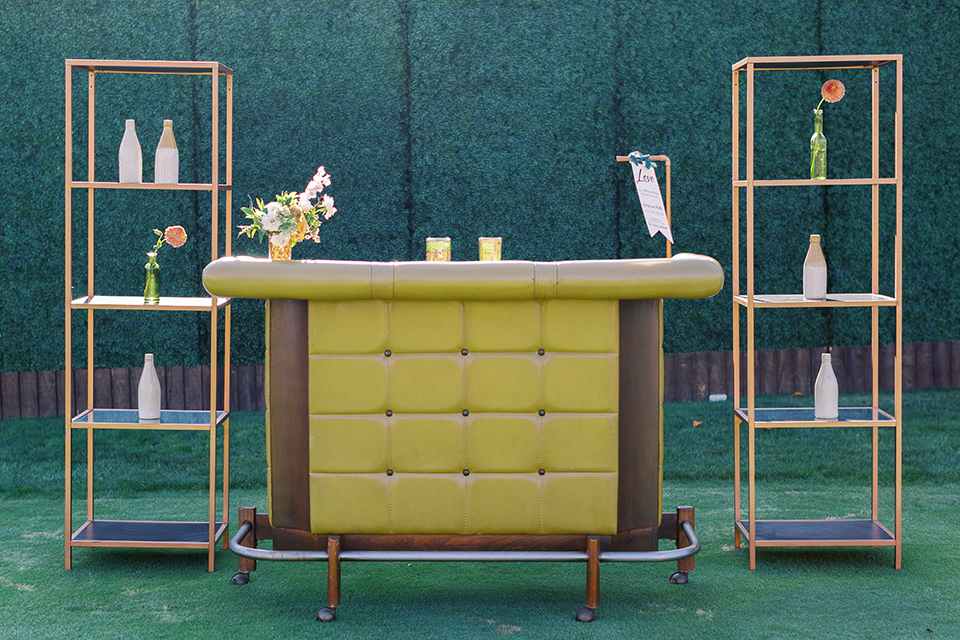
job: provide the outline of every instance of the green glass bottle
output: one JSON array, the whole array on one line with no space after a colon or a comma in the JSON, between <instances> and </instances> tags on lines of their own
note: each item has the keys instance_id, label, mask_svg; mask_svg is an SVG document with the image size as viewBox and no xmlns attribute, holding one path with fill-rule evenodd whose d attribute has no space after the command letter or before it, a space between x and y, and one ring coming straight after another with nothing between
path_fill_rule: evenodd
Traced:
<instances>
[{"instance_id":1,"label":"green glass bottle","mask_svg":"<svg viewBox=\"0 0 960 640\"><path fill-rule=\"evenodd\" d=\"M823 133L823 113L821 109L816 109L814 112L815 117L814 122L815 130L810 140L810 153L811 157L810 170L810 178L816 180L821 180L826 179L826 162L827 144L826 139Z\"/></svg>"},{"instance_id":2,"label":"green glass bottle","mask_svg":"<svg viewBox=\"0 0 960 640\"><path fill-rule=\"evenodd\" d=\"M160 297L159 294L159 266L156 261L156 252L150 252L146 254L148 259L144 266L146 275L146 282L144 290L144 304L159 304Z\"/></svg>"}]
</instances>

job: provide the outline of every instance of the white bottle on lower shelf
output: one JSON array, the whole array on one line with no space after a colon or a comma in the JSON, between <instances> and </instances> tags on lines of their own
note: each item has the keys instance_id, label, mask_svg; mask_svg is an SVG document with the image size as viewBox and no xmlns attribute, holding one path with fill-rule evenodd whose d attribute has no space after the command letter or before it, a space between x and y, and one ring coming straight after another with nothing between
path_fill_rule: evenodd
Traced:
<instances>
[{"instance_id":1,"label":"white bottle on lower shelf","mask_svg":"<svg viewBox=\"0 0 960 640\"><path fill-rule=\"evenodd\" d=\"M145 357L143 369L138 388L138 412L140 420L159 420L161 415L160 402L161 393L159 380L154 363L153 354L147 353Z\"/></svg>"},{"instance_id":2,"label":"white bottle on lower shelf","mask_svg":"<svg viewBox=\"0 0 960 640\"><path fill-rule=\"evenodd\" d=\"M837 420L839 415L838 396L838 383L831 362L831 354L825 352L822 356L822 364L815 383L815 418L819 420Z\"/></svg>"},{"instance_id":3,"label":"white bottle on lower shelf","mask_svg":"<svg viewBox=\"0 0 960 640\"><path fill-rule=\"evenodd\" d=\"M820 236L815 234L810 236L810 242L808 250L803 266L802 286L804 299L811 300L825 300L827 291L827 267L821 247Z\"/></svg>"}]
</instances>

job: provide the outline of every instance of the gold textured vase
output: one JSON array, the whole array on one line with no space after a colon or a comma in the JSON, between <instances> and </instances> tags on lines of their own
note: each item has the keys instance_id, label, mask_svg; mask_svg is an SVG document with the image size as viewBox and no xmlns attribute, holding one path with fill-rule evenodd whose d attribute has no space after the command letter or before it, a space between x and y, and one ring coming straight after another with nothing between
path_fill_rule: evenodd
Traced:
<instances>
[{"instance_id":1,"label":"gold textured vase","mask_svg":"<svg viewBox=\"0 0 960 640\"><path fill-rule=\"evenodd\" d=\"M270 260L290 260L291 258L292 242L282 247L278 246L271 242L269 244L269 253L268 253Z\"/></svg>"}]
</instances>

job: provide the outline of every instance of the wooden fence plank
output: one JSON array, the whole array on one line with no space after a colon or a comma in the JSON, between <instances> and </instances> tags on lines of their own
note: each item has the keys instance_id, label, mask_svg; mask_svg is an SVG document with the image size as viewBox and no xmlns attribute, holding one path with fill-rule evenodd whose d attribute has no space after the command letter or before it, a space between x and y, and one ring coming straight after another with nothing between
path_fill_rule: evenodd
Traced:
<instances>
[{"instance_id":1,"label":"wooden fence plank","mask_svg":"<svg viewBox=\"0 0 960 640\"><path fill-rule=\"evenodd\" d=\"M760 366L758 372L759 378L759 385L758 394L769 395L777 393L777 354L776 350L759 350L759 356Z\"/></svg>"},{"instance_id":2,"label":"wooden fence plank","mask_svg":"<svg viewBox=\"0 0 960 640\"><path fill-rule=\"evenodd\" d=\"M880 345L879 356L879 378L881 390L893 390L895 355L895 349L894 345Z\"/></svg>"},{"instance_id":3,"label":"wooden fence plank","mask_svg":"<svg viewBox=\"0 0 960 640\"><path fill-rule=\"evenodd\" d=\"M708 353L709 382L708 389L708 395L719 394L729 394L727 390L725 382L726 368L726 363L723 351L712 351Z\"/></svg>"},{"instance_id":4,"label":"wooden fence plank","mask_svg":"<svg viewBox=\"0 0 960 640\"><path fill-rule=\"evenodd\" d=\"M35 371L19 372L19 394L20 418L35 418L39 416L38 397L37 374Z\"/></svg>"},{"instance_id":5,"label":"wooden fence plank","mask_svg":"<svg viewBox=\"0 0 960 640\"><path fill-rule=\"evenodd\" d=\"M725 377L724 386L725 388L723 392L727 394L729 398L732 398L739 394L739 389L734 388L733 354L733 350L725 352L724 367L724 373Z\"/></svg>"},{"instance_id":6,"label":"wooden fence plank","mask_svg":"<svg viewBox=\"0 0 960 640\"><path fill-rule=\"evenodd\" d=\"M87 388L88 384L86 367L79 369L75 369L73 373L73 381L74 413L74 417L87 409Z\"/></svg>"},{"instance_id":7,"label":"wooden fence plank","mask_svg":"<svg viewBox=\"0 0 960 640\"><path fill-rule=\"evenodd\" d=\"M64 370L56 371L57 407L57 415L64 416L66 412L66 396L65 391L66 379Z\"/></svg>"},{"instance_id":8,"label":"wooden fence plank","mask_svg":"<svg viewBox=\"0 0 960 640\"><path fill-rule=\"evenodd\" d=\"M955 341L951 343L951 388L960 388L960 341Z\"/></svg>"},{"instance_id":9,"label":"wooden fence plank","mask_svg":"<svg viewBox=\"0 0 960 640\"><path fill-rule=\"evenodd\" d=\"M664 395L663 402L669 402L676 401L678 396L678 390L676 380L677 354L668 353L664 355Z\"/></svg>"},{"instance_id":10,"label":"wooden fence plank","mask_svg":"<svg viewBox=\"0 0 960 640\"><path fill-rule=\"evenodd\" d=\"M130 370L125 368L114 368L110 370L111 372L111 390L113 401L113 408L124 409L138 408L131 404L129 376L130 378Z\"/></svg>"},{"instance_id":11,"label":"wooden fence plank","mask_svg":"<svg viewBox=\"0 0 960 640\"><path fill-rule=\"evenodd\" d=\"M688 353L678 353L677 358L676 373L677 393L676 400L686 402L692 400L692 356Z\"/></svg>"},{"instance_id":12,"label":"wooden fence plank","mask_svg":"<svg viewBox=\"0 0 960 640\"><path fill-rule=\"evenodd\" d=\"M208 409L208 405L204 405L202 397L202 393L203 387L201 373L201 369L198 365L197 367L184 367L184 409L197 410Z\"/></svg>"},{"instance_id":13,"label":"wooden fence plank","mask_svg":"<svg viewBox=\"0 0 960 640\"><path fill-rule=\"evenodd\" d=\"M848 391L857 392L864 391L869 386L864 384L864 366L861 347L847 347L845 354L845 363L847 374Z\"/></svg>"},{"instance_id":14,"label":"wooden fence plank","mask_svg":"<svg viewBox=\"0 0 960 640\"><path fill-rule=\"evenodd\" d=\"M0 376L0 404L0 417L5 420L10 419L20 419L19 394L19 376L17 372L2 372Z\"/></svg>"},{"instance_id":15,"label":"wooden fence plank","mask_svg":"<svg viewBox=\"0 0 960 640\"><path fill-rule=\"evenodd\" d=\"M933 355L933 344L929 342L915 344L916 354L915 366L916 378L916 388L921 389L929 388L934 386L933 371L934 362Z\"/></svg>"},{"instance_id":16,"label":"wooden fence plank","mask_svg":"<svg viewBox=\"0 0 960 640\"><path fill-rule=\"evenodd\" d=\"M99 408L113 408L112 394L111 371L109 368L104 368L98 367L94 369L94 407Z\"/></svg>"},{"instance_id":17,"label":"wooden fence plank","mask_svg":"<svg viewBox=\"0 0 960 640\"><path fill-rule=\"evenodd\" d=\"M174 410L181 410L185 408L184 369L181 365L167 366L168 402L167 408Z\"/></svg>"},{"instance_id":18,"label":"wooden fence plank","mask_svg":"<svg viewBox=\"0 0 960 640\"><path fill-rule=\"evenodd\" d=\"M902 389L907 390L917 388L916 365L916 346L912 343L903 343L902 384Z\"/></svg>"},{"instance_id":19,"label":"wooden fence plank","mask_svg":"<svg viewBox=\"0 0 960 640\"><path fill-rule=\"evenodd\" d=\"M934 368L934 385L938 388L949 388L951 385L951 350L950 343L945 341L940 341L933 344Z\"/></svg>"},{"instance_id":20,"label":"wooden fence plank","mask_svg":"<svg viewBox=\"0 0 960 640\"><path fill-rule=\"evenodd\" d=\"M796 371L795 356L796 350L790 349L779 349L777 352L777 392L781 394L791 394L795 392L796 388Z\"/></svg>"},{"instance_id":21,"label":"wooden fence plank","mask_svg":"<svg viewBox=\"0 0 960 640\"><path fill-rule=\"evenodd\" d=\"M128 376L128 388L130 407L132 409L139 409L139 384L142 373L142 366L137 366L129 369Z\"/></svg>"},{"instance_id":22,"label":"wooden fence plank","mask_svg":"<svg viewBox=\"0 0 960 640\"><path fill-rule=\"evenodd\" d=\"M256 410L263 413L266 409L265 394L265 365L262 363L256 365L257 406Z\"/></svg>"},{"instance_id":23,"label":"wooden fence plank","mask_svg":"<svg viewBox=\"0 0 960 640\"><path fill-rule=\"evenodd\" d=\"M239 399L239 377L237 374L237 365L231 365L230 372L230 397L232 406L237 407Z\"/></svg>"},{"instance_id":24,"label":"wooden fence plank","mask_svg":"<svg viewBox=\"0 0 960 640\"><path fill-rule=\"evenodd\" d=\"M217 385L216 408L222 410L224 407L224 368L222 364L218 364L217 369Z\"/></svg>"},{"instance_id":25,"label":"wooden fence plank","mask_svg":"<svg viewBox=\"0 0 960 640\"><path fill-rule=\"evenodd\" d=\"M811 369L811 351L808 347L795 350L794 356L795 378L795 393L799 392L805 396L812 394Z\"/></svg>"},{"instance_id":26,"label":"wooden fence plank","mask_svg":"<svg viewBox=\"0 0 960 640\"><path fill-rule=\"evenodd\" d=\"M706 352L696 352L691 355L691 394L693 400L699 400L706 399L709 395L709 354Z\"/></svg>"},{"instance_id":27,"label":"wooden fence plank","mask_svg":"<svg viewBox=\"0 0 960 640\"><path fill-rule=\"evenodd\" d=\"M210 379L210 369L208 365L201 365L200 369L201 381L202 407L207 408L209 407L210 389L209 391Z\"/></svg>"},{"instance_id":28,"label":"wooden fence plank","mask_svg":"<svg viewBox=\"0 0 960 640\"><path fill-rule=\"evenodd\" d=\"M746 397L748 387L747 383L748 379L747 370L747 352L745 348L739 352L740 368L739 367L740 375L740 392L741 397Z\"/></svg>"},{"instance_id":29,"label":"wooden fence plank","mask_svg":"<svg viewBox=\"0 0 960 640\"><path fill-rule=\"evenodd\" d=\"M38 373L38 415L42 417L49 417L58 415L57 396L57 372L53 371L42 371Z\"/></svg>"}]
</instances>

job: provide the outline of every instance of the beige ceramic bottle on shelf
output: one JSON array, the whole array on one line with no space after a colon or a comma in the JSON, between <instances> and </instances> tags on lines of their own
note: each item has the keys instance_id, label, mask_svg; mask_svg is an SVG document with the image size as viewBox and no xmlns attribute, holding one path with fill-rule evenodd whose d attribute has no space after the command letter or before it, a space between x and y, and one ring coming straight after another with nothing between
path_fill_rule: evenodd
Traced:
<instances>
[{"instance_id":1,"label":"beige ceramic bottle on shelf","mask_svg":"<svg viewBox=\"0 0 960 640\"><path fill-rule=\"evenodd\" d=\"M822 356L822 364L815 383L815 418L819 420L838 420L839 413L838 382L832 367L831 354L825 352Z\"/></svg>"},{"instance_id":2,"label":"beige ceramic bottle on shelf","mask_svg":"<svg viewBox=\"0 0 960 640\"><path fill-rule=\"evenodd\" d=\"M125 122L125 129L119 149L118 155L119 167L119 183L142 183L142 153L135 129L135 121L128 118Z\"/></svg>"},{"instance_id":3,"label":"beige ceramic bottle on shelf","mask_svg":"<svg viewBox=\"0 0 960 640\"><path fill-rule=\"evenodd\" d=\"M145 357L142 373L138 387L138 412L140 420L158 421L161 415L160 386L159 380L154 363L153 354L147 353Z\"/></svg>"},{"instance_id":4,"label":"beige ceramic bottle on shelf","mask_svg":"<svg viewBox=\"0 0 960 640\"><path fill-rule=\"evenodd\" d=\"M179 164L178 150L172 129L172 120L166 119L163 124L163 130L156 150L155 161L155 184L177 184Z\"/></svg>"},{"instance_id":5,"label":"beige ceramic bottle on shelf","mask_svg":"<svg viewBox=\"0 0 960 640\"><path fill-rule=\"evenodd\" d=\"M811 235L809 248L803 266L803 298L809 300L825 300L827 289L827 267L821 247L819 235Z\"/></svg>"}]
</instances>

